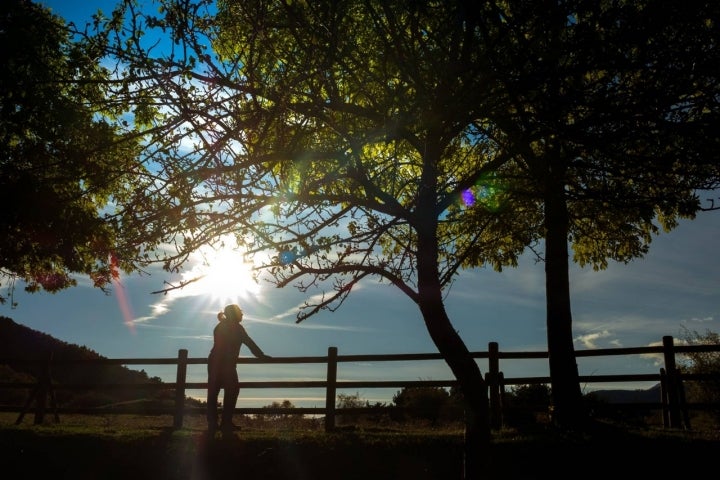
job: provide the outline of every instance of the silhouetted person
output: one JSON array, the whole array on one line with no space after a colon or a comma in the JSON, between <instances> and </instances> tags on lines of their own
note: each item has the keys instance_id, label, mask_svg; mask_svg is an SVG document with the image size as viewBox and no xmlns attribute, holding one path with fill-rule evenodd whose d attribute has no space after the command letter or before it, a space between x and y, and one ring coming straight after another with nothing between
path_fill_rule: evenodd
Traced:
<instances>
[{"instance_id":1,"label":"silhouetted person","mask_svg":"<svg viewBox=\"0 0 720 480\"><path fill-rule=\"evenodd\" d=\"M247 333L241 322L244 314L238 305L234 304L225 307L223 312L218 313L219 322L213 330L214 342L208 358L208 375L207 416L209 433L213 435L218 429L218 398L220 390L224 389L222 417L220 428L223 434L227 434L233 431L235 427L232 423L232 418L239 393L238 378L236 366L242 344L247 345L253 355L259 358L268 358Z\"/></svg>"}]
</instances>

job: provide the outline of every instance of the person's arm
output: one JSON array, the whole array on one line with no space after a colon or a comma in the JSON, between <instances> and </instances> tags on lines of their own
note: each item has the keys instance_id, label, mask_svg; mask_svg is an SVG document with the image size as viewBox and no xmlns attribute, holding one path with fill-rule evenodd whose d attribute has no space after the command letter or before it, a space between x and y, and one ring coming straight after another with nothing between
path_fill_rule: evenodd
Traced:
<instances>
[{"instance_id":1,"label":"person's arm","mask_svg":"<svg viewBox=\"0 0 720 480\"><path fill-rule=\"evenodd\" d=\"M260 358L270 358L270 356L265 354L260 348L252 339L247 333L243 326L240 324L240 328L242 343L248 346L251 352L255 357Z\"/></svg>"}]
</instances>

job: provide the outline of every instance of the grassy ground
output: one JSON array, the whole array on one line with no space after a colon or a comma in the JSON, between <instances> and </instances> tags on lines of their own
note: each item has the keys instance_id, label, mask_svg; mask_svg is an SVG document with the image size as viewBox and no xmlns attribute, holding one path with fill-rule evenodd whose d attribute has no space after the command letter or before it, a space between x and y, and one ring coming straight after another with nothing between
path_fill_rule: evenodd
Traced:
<instances>
[{"instance_id":1,"label":"grassy ground","mask_svg":"<svg viewBox=\"0 0 720 480\"><path fill-rule=\"evenodd\" d=\"M202 419L189 419L183 429L173 431L171 418L122 416L62 418L60 423L32 424L32 418L26 418L20 426L13 425L18 415L0 414L0 474L4 478L175 480L246 479L278 480L371 479L413 480L436 479L460 479L462 464L462 432L457 429L401 429L390 426L345 428L331 434L323 432L318 422L262 422L240 418L241 429L229 438L208 438ZM685 432L650 429L641 430L605 425L588 435L564 435L542 426L529 432L506 430L496 433L490 449L492 461L487 478L520 479L544 479L570 475L583 479L665 478L679 475L687 479L713 468L720 448L720 431Z\"/></svg>"}]
</instances>

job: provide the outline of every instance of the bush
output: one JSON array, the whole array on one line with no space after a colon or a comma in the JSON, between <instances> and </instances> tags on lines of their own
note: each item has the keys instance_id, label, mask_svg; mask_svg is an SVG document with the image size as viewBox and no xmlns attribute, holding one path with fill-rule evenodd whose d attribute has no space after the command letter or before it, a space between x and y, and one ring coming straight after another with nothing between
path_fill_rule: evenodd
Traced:
<instances>
[{"instance_id":1,"label":"bush","mask_svg":"<svg viewBox=\"0 0 720 480\"><path fill-rule=\"evenodd\" d=\"M432 425L437 425L443 416L443 413L449 410L450 402L450 394L445 388L439 387L405 387L396 394L393 398L393 403L400 409L394 414L394 419L401 421L412 419L428 420Z\"/></svg>"},{"instance_id":2,"label":"bush","mask_svg":"<svg viewBox=\"0 0 720 480\"><path fill-rule=\"evenodd\" d=\"M378 425L383 423L387 420L388 416L385 410L387 405L381 402L377 402L373 405L368 401L361 398L357 391L354 395L342 394L338 394L337 399L336 408L343 409L353 408L376 409L377 413L343 413L338 415L336 419L339 425L361 424L371 424Z\"/></svg>"},{"instance_id":3,"label":"bush","mask_svg":"<svg viewBox=\"0 0 720 480\"><path fill-rule=\"evenodd\" d=\"M679 366L680 372L690 374L701 374L714 375L714 378L700 381L684 381L686 401L694 403L706 403L720 405L720 352L689 352L683 354L686 358L685 362ZM720 344L720 334L708 330L703 334L685 329L681 338L689 345ZM695 413L696 420L720 426L720 407L703 412Z\"/></svg>"},{"instance_id":4,"label":"bush","mask_svg":"<svg viewBox=\"0 0 720 480\"><path fill-rule=\"evenodd\" d=\"M546 384L532 384L528 385L517 385L512 387L510 392L504 396L504 423L508 426L515 427L519 427L531 425L539 423L540 418L547 417L551 403L551 388Z\"/></svg>"}]
</instances>

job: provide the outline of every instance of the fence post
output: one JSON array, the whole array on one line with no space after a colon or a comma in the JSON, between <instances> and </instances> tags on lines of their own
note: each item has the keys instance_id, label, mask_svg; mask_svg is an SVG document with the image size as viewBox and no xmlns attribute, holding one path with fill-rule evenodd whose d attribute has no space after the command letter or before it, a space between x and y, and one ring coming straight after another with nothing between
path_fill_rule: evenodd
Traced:
<instances>
[{"instance_id":1,"label":"fence post","mask_svg":"<svg viewBox=\"0 0 720 480\"><path fill-rule=\"evenodd\" d=\"M669 412L668 407L668 376L666 372L665 368L660 368L660 373L661 397L662 410L663 428L670 428Z\"/></svg>"},{"instance_id":2,"label":"fence post","mask_svg":"<svg viewBox=\"0 0 720 480\"><path fill-rule=\"evenodd\" d=\"M500 406L499 411L500 427L504 426L504 413L506 413L507 399L505 385L505 381L503 372L499 372L498 376L499 394L499 398Z\"/></svg>"},{"instance_id":3,"label":"fence post","mask_svg":"<svg viewBox=\"0 0 720 480\"><path fill-rule=\"evenodd\" d=\"M680 376L680 372L678 372L678 388L680 409L682 413L683 424L685 429L690 430L692 429L691 424L690 416L688 408L685 390L684 384Z\"/></svg>"},{"instance_id":4,"label":"fence post","mask_svg":"<svg viewBox=\"0 0 720 480\"><path fill-rule=\"evenodd\" d=\"M48 394L50 397L55 415L55 421L59 423L59 416L57 410L57 404L52 385L51 373L50 373L53 354L51 351L47 362L38 374L37 384L30 393L27 400L18 417L15 423L17 425L21 424L26 413L33 401L36 401L36 407L34 421L35 424L43 424Z\"/></svg>"},{"instance_id":5,"label":"fence post","mask_svg":"<svg viewBox=\"0 0 720 480\"><path fill-rule=\"evenodd\" d=\"M43 366L39 377L37 389L36 409L34 417L34 424L38 425L43 423L47 404L48 396L51 391L51 364L53 357L53 353L51 352L46 363Z\"/></svg>"},{"instance_id":6,"label":"fence post","mask_svg":"<svg viewBox=\"0 0 720 480\"><path fill-rule=\"evenodd\" d=\"M496 430L500 429L502 423L501 402L500 398L499 365L499 347L497 342L489 342L488 347L488 370L487 380L489 391L490 413L490 424L491 428Z\"/></svg>"},{"instance_id":7,"label":"fence post","mask_svg":"<svg viewBox=\"0 0 720 480\"><path fill-rule=\"evenodd\" d=\"M337 359L338 351L337 347L328 347L327 374L326 400L325 413L325 432L331 432L335 427L335 402L336 392L337 370Z\"/></svg>"},{"instance_id":8,"label":"fence post","mask_svg":"<svg viewBox=\"0 0 720 480\"><path fill-rule=\"evenodd\" d=\"M181 428L183 425L185 394L186 377L187 369L188 349L180 349L178 352L178 362L176 378L175 401L174 428Z\"/></svg>"},{"instance_id":9,"label":"fence post","mask_svg":"<svg viewBox=\"0 0 720 480\"><path fill-rule=\"evenodd\" d=\"M667 386L669 417L669 423L671 428L679 428L681 424L679 401L680 396L678 382L679 382L674 349L674 342L672 336L663 336L663 348L664 360L667 376Z\"/></svg>"}]
</instances>

